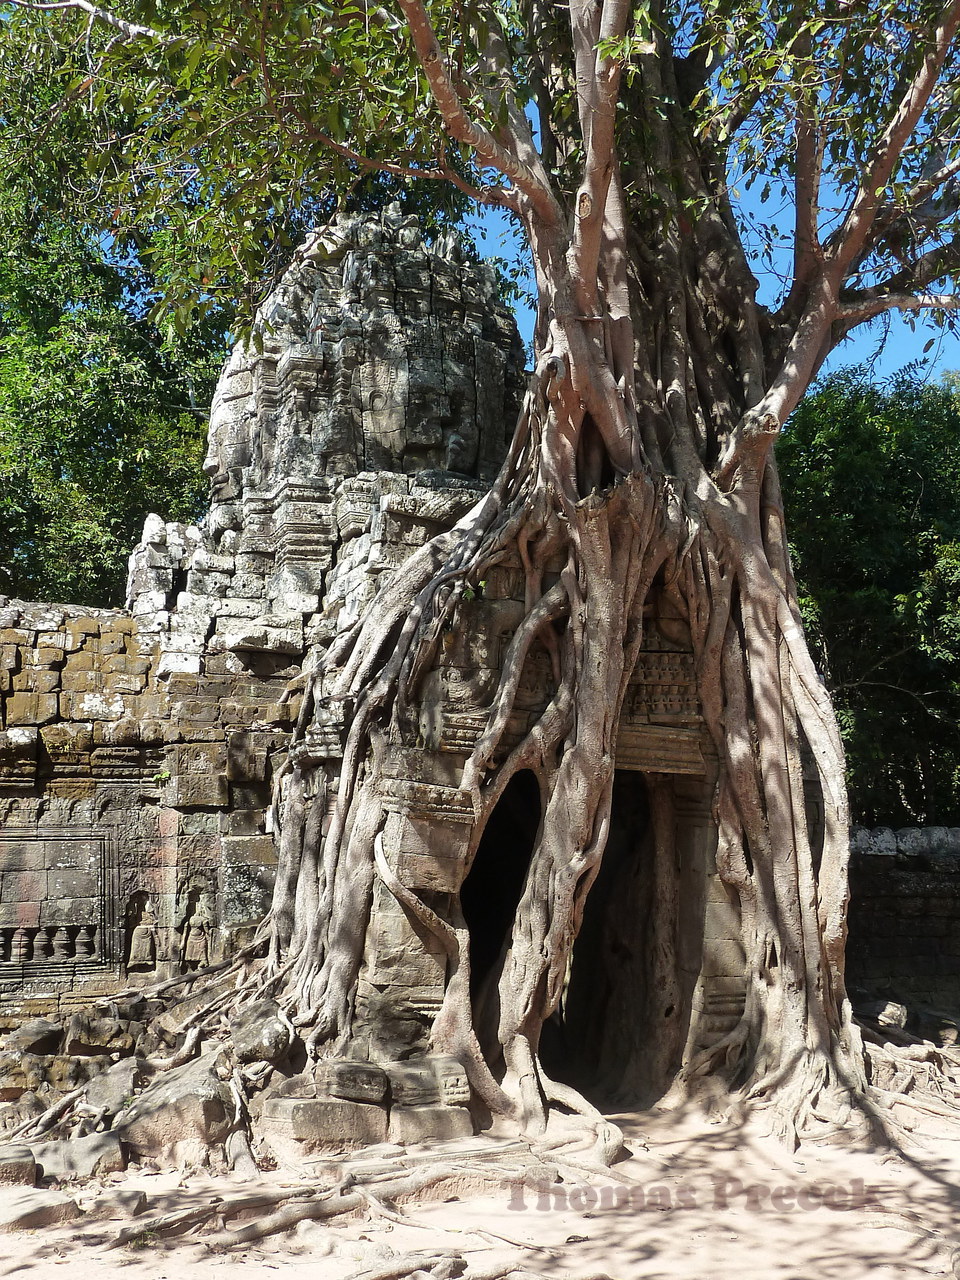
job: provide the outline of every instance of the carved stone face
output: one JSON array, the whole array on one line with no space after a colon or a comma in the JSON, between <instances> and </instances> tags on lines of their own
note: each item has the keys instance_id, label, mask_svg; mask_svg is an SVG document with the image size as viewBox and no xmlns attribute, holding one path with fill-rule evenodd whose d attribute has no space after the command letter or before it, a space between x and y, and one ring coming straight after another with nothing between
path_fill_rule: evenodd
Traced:
<instances>
[{"instance_id":1,"label":"carved stone face","mask_svg":"<svg viewBox=\"0 0 960 1280\"><path fill-rule=\"evenodd\" d=\"M215 497L218 484L222 484L230 468L241 468L249 465L251 449L250 431L247 419L252 407L253 383L249 364L238 347L230 357L219 380L212 404L208 433L207 451L203 463L203 470L211 479Z\"/></svg>"},{"instance_id":2,"label":"carved stone face","mask_svg":"<svg viewBox=\"0 0 960 1280\"><path fill-rule=\"evenodd\" d=\"M375 470L447 470L490 480L515 416L522 377L522 348L502 306L489 301L492 322L478 323L478 300L491 297L491 284L483 270L424 249L416 221L392 209L379 216L345 219L321 234L261 308L259 323L262 350L237 348L225 368L214 399L204 471L211 477L214 504L272 492L291 480L306 484L325 475Z\"/></svg>"}]
</instances>

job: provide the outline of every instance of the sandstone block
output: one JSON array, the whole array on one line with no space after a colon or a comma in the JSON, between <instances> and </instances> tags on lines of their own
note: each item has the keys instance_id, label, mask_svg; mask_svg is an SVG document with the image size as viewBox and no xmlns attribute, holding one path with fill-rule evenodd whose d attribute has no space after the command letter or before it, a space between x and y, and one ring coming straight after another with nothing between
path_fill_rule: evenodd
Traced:
<instances>
[{"instance_id":1,"label":"sandstone block","mask_svg":"<svg viewBox=\"0 0 960 1280\"><path fill-rule=\"evenodd\" d=\"M58 715L58 696L54 693L31 693L19 692L11 695L6 701L6 713L7 725L44 725L56 719Z\"/></svg>"},{"instance_id":2,"label":"sandstone block","mask_svg":"<svg viewBox=\"0 0 960 1280\"><path fill-rule=\"evenodd\" d=\"M266 1097L261 1096L261 1108L267 1097L309 1099L315 1098L317 1094L316 1080L311 1072L304 1072L293 1076L282 1078L270 1086Z\"/></svg>"},{"instance_id":3,"label":"sandstone block","mask_svg":"<svg viewBox=\"0 0 960 1280\"><path fill-rule=\"evenodd\" d=\"M147 1208L147 1195L143 1191L133 1188L118 1187L105 1190L86 1205L84 1215L86 1219L96 1221L118 1218L128 1219L136 1217Z\"/></svg>"},{"instance_id":4,"label":"sandstone block","mask_svg":"<svg viewBox=\"0 0 960 1280\"><path fill-rule=\"evenodd\" d=\"M274 866L278 859L272 835L258 834L249 836L225 836L222 841L223 861L227 864L242 864L254 866ZM261 814L255 814L254 817L261 818Z\"/></svg>"},{"instance_id":5,"label":"sandstone block","mask_svg":"<svg viewBox=\"0 0 960 1280\"><path fill-rule=\"evenodd\" d=\"M246 837L263 836L265 817L263 810L249 809L239 809L235 808L221 815L221 834L226 837ZM242 848L238 853L237 861L246 861Z\"/></svg>"},{"instance_id":6,"label":"sandstone block","mask_svg":"<svg viewBox=\"0 0 960 1280\"><path fill-rule=\"evenodd\" d=\"M391 1063L387 1065L386 1070L389 1079L393 1103L406 1106L435 1105L440 1102L440 1089L438 1080L430 1062L424 1058L408 1063Z\"/></svg>"},{"instance_id":7,"label":"sandstone block","mask_svg":"<svg viewBox=\"0 0 960 1280\"><path fill-rule=\"evenodd\" d=\"M60 723L45 727L42 732L43 743L51 755L70 753L82 754L91 750L93 743L93 736L91 726L83 723Z\"/></svg>"},{"instance_id":8,"label":"sandstone block","mask_svg":"<svg viewBox=\"0 0 960 1280\"><path fill-rule=\"evenodd\" d=\"M0 1053L0 1101L15 1101L28 1091L35 1092L45 1084L43 1077L31 1069L35 1059L31 1056L18 1053Z\"/></svg>"},{"instance_id":9,"label":"sandstone block","mask_svg":"<svg viewBox=\"0 0 960 1280\"><path fill-rule=\"evenodd\" d=\"M84 637L91 636L100 636L101 620L93 616L78 616L70 618L66 625L66 631ZM115 624L113 619L110 624Z\"/></svg>"},{"instance_id":10,"label":"sandstone block","mask_svg":"<svg viewBox=\"0 0 960 1280\"><path fill-rule=\"evenodd\" d=\"M60 683L60 675L58 671L35 667L26 667L13 677L12 684L13 690L17 692L28 692L40 694L49 694L57 691Z\"/></svg>"},{"instance_id":11,"label":"sandstone block","mask_svg":"<svg viewBox=\"0 0 960 1280\"><path fill-rule=\"evenodd\" d=\"M63 1027L59 1022L44 1018L28 1019L3 1038L3 1048L7 1051L43 1054L56 1052L59 1047L63 1033Z\"/></svg>"},{"instance_id":12,"label":"sandstone block","mask_svg":"<svg viewBox=\"0 0 960 1280\"><path fill-rule=\"evenodd\" d=\"M74 1199L60 1192L32 1189L19 1189L0 1195L0 1231L9 1232L23 1230L32 1230L71 1220L80 1215L80 1210Z\"/></svg>"},{"instance_id":13,"label":"sandstone block","mask_svg":"<svg viewBox=\"0 0 960 1280\"><path fill-rule=\"evenodd\" d=\"M385 1099L388 1087L388 1079L384 1070L372 1063L339 1059L333 1059L318 1064L316 1075L317 1083L320 1092L351 1101L378 1103Z\"/></svg>"},{"instance_id":14,"label":"sandstone block","mask_svg":"<svg viewBox=\"0 0 960 1280\"><path fill-rule=\"evenodd\" d=\"M288 1020L281 1017L279 1007L272 1000L261 1000L248 1007L230 1023L230 1036L232 1045L238 1060L243 1063L263 1061L276 1063L287 1054L294 1042L294 1033Z\"/></svg>"},{"instance_id":15,"label":"sandstone block","mask_svg":"<svg viewBox=\"0 0 960 1280\"><path fill-rule=\"evenodd\" d=\"M133 598L132 607L132 613L137 616L148 615L165 609L167 597L165 592L161 590L146 590Z\"/></svg>"},{"instance_id":16,"label":"sandstone block","mask_svg":"<svg viewBox=\"0 0 960 1280\"><path fill-rule=\"evenodd\" d=\"M33 1187L36 1181L37 1171L36 1162L30 1148L25 1145L3 1144L0 1148L0 1185L23 1185Z\"/></svg>"},{"instance_id":17,"label":"sandstone block","mask_svg":"<svg viewBox=\"0 0 960 1280\"><path fill-rule=\"evenodd\" d=\"M271 1132L313 1145L369 1145L385 1141L387 1134L387 1114L385 1109L378 1106L335 1098L304 1099L281 1097L273 1097L263 1104L262 1123L269 1136Z\"/></svg>"},{"instance_id":18,"label":"sandstone block","mask_svg":"<svg viewBox=\"0 0 960 1280\"><path fill-rule=\"evenodd\" d=\"M391 1108L388 1135L391 1142L404 1143L434 1140L448 1140L472 1136L474 1129L470 1113L463 1107L429 1106L395 1106Z\"/></svg>"},{"instance_id":19,"label":"sandstone block","mask_svg":"<svg viewBox=\"0 0 960 1280\"><path fill-rule=\"evenodd\" d=\"M135 1032L143 1031L140 1024L126 1024L115 1018L93 1018L79 1012L71 1018L66 1031L66 1054L88 1056L112 1053L131 1054L135 1046Z\"/></svg>"},{"instance_id":20,"label":"sandstone block","mask_svg":"<svg viewBox=\"0 0 960 1280\"><path fill-rule=\"evenodd\" d=\"M122 652L105 658L100 669L104 675L123 674L130 676L144 676L149 672L150 666L149 659L133 656Z\"/></svg>"},{"instance_id":21,"label":"sandstone block","mask_svg":"<svg viewBox=\"0 0 960 1280\"><path fill-rule=\"evenodd\" d=\"M227 751L226 774L231 781L263 781L266 776L267 752L270 740L269 735L253 733L247 730L238 730L230 733L227 739Z\"/></svg>"},{"instance_id":22,"label":"sandstone block","mask_svg":"<svg viewBox=\"0 0 960 1280\"><path fill-rule=\"evenodd\" d=\"M151 1071L144 1059L136 1057L127 1057L110 1066L88 1084L85 1096L87 1104L92 1108L111 1116L118 1114L131 1102L137 1091L149 1078Z\"/></svg>"},{"instance_id":23,"label":"sandstone block","mask_svg":"<svg viewBox=\"0 0 960 1280\"><path fill-rule=\"evenodd\" d=\"M120 720L127 711L123 695L106 691L89 691L73 693L65 692L60 694L60 707L62 718L70 720Z\"/></svg>"},{"instance_id":24,"label":"sandstone block","mask_svg":"<svg viewBox=\"0 0 960 1280\"><path fill-rule=\"evenodd\" d=\"M204 1054L200 1058L161 1074L116 1118L112 1130L137 1156L149 1156L180 1165L207 1162L212 1148L221 1148L237 1123L236 1102L228 1084L217 1075L216 1064L221 1052L217 1049Z\"/></svg>"},{"instance_id":25,"label":"sandstone block","mask_svg":"<svg viewBox=\"0 0 960 1280\"><path fill-rule=\"evenodd\" d=\"M242 864L225 864L222 875L222 900L221 926L234 927L259 920L269 908L273 883L272 869Z\"/></svg>"},{"instance_id":26,"label":"sandstone block","mask_svg":"<svg viewBox=\"0 0 960 1280\"><path fill-rule=\"evenodd\" d=\"M201 655L186 653L179 651L167 651L160 655L155 672L157 679L165 679L175 674L197 676L201 671Z\"/></svg>"},{"instance_id":27,"label":"sandstone block","mask_svg":"<svg viewBox=\"0 0 960 1280\"><path fill-rule=\"evenodd\" d=\"M35 1060L42 1065L46 1080L55 1091L67 1092L84 1084L101 1072L106 1063L107 1059L101 1056L89 1056L58 1054L46 1059L42 1058Z\"/></svg>"},{"instance_id":28,"label":"sandstone block","mask_svg":"<svg viewBox=\"0 0 960 1280\"><path fill-rule=\"evenodd\" d=\"M229 793L227 779L221 774L181 774L171 779L166 785L164 797L167 803L179 807L222 807L228 803Z\"/></svg>"},{"instance_id":29,"label":"sandstone block","mask_svg":"<svg viewBox=\"0 0 960 1280\"><path fill-rule=\"evenodd\" d=\"M0 630L0 644L14 646L21 648L32 646L35 636L35 631L14 627L6 627Z\"/></svg>"},{"instance_id":30,"label":"sandstone block","mask_svg":"<svg viewBox=\"0 0 960 1280\"><path fill-rule=\"evenodd\" d=\"M66 1139L34 1144L30 1147L41 1177L54 1177L60 1182L124 1171L126 1164L118 1134L111 1132L99 1132L73 1139Z\"/></svg>"},{"instance_id":31,"label":"sandstone block","mask_svg":"<svg viewBox=\"0 0 960 1280\"><path fill-rule=\"evenodd\" d=\"M745 961L742 945L738 941L731 939L713 939L705 942L702 966L703 976L735 976L743 972Z\"/></svg>"},{"instance_id":32,"label":"sandstone block","mask_svg":"<svg viewBox=\"0 0 960 1280\"><path fill-rule=\"evenodd\" d=\"M438 1083L441 1101L448 1106L468 1106L471 1095L469 1082L465 1068L459 1060L451 1056L438 1056L428 1059Z\"/></svg>"}]
</instances>

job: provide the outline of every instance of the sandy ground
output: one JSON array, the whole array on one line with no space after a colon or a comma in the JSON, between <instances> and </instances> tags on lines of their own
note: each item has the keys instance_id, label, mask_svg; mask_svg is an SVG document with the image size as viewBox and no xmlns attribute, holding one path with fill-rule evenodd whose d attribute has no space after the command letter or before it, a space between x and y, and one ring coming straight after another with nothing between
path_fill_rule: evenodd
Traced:
<instances>
[{"instance_id":1,"label":"sandy ground","mask_svg":"<svg viewBox=\"0 0 960 1280\"><path fill-rule=\"evenodd\" d=\"M809 1146L792 1155L749 1124L709 1123L700 1113L617 1117L633 1154L616 1169L627 1181L558 1186L549 1194L494 1183L486 1194L405 1206L403 1223L384 1218L303 1224L284 1236L218 1255L189 1237L164 1242L148 1239L135 1248L109 1246L124 1221L73 1222L54 1228L0 1235L0 1274L40 1280L74 1274L112 1280L134 1276L146 1280L216 1280L239 1268L251 1280L283 1274L286 1280L340 1280L381 1270L399 1253L448 1251L463 1254L473 1272L522 1256L524 1269L552 1280L571 1280L603 1273L617 1280L815 1280L955 1276L953 1257L960 1244L960 1142L936 1137L921 1155ZM183 1209L236 1186L230 1179L132 1171L106 1180L107 1185L143 1188L153 1209ZM104 1186L100 1183L68 1188L82 1206ZM298 1175L284 1169L262 1177L266 1185L290 1185ZM436 1147L436 1158L449 1158L450 1147ZM0 1188L0 1201L14 1191Z\"/></svg>"}]
</instances>

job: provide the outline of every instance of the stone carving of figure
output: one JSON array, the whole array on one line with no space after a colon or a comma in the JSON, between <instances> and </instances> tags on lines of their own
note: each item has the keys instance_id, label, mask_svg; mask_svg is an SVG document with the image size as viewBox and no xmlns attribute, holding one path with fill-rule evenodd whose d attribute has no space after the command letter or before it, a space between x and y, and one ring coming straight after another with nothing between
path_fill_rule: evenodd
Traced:
<instances>
[{"instance_id":1,"label":"stone carving of figure","mask_svg":"<svg viewBox=\"0 0 960 1280\"><path fill-rule=\"evenodd\" d=\"M207 894L198 894L192 912L186 921L182 937L182 965L185 971L193 971L208 964L210 959L210 932L213 921Z\"/></svg>"},{"instance_id":2,"label":"stone carving of figure","mask_svg":"<svg viewBox=\"0 0 960 1280\"><path fill-rule=\"evenodd\" d=\"M157 954L157 921L148 901L145 905L139 920L131 932L127 965L128 970L139 971L148 971L156 968Z\"/></svg>"},{"instance_id":3,"label":"stone carving of figure","mask_svg":"<svg viewBox=\"0 0 960 1280\"><path fill-rule=\"evenodd\" d=\"M506 311L493 300L490 273L466 262L456 236L444 236L432 252L423 246L417 221L393 206L378 216L345 217L315 237L262 309L263 345L235 349L220 380L213 405L205 470L211 479L216 529L229 528L227 507L255 491L272 492L293 473L311 482L319 474L340 475L358 469L415 472L447 469L464 476L495 474L522 382L522 352Z\"/></svg>"}]
</instances>

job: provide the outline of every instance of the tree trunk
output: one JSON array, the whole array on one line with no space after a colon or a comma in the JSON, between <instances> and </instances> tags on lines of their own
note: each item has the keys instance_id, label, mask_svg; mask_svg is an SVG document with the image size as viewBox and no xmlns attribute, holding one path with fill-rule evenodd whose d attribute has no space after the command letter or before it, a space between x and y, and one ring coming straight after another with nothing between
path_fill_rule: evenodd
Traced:
<instances>
[{"instance_id":1,"label":"tree trunk","mask_svg":"<svg viewBox=\"0 0 960 1280\"><path fill-rule=\"evenodd\" d=\"M616 731L651 609L667 601L689 631L703 716L716 751L717 870L739 912L747 999L732 1029L706 1050L682 1039L677 946L682 922L670 795L652 776L654 901L646 959L648 1006L619 1012L636 1023L625 1041L656 1044L642 1069L625 1061L619 1085L655 1093L688 1091L708 1076L775 1102L787 1130L841 1114L836 1102L863 1087L861 1056L843 986L847 829L842 750L829 700L806 651L789 563L770 429L763 419L734 449L738 428L767 394L781 363L754 299L754 284L705 149L694 149L678 112L666 120L644 106L669 97L660 81L634 87L634 135L648 138L644 156L625 158L623 179L613 155L601 182L587 175L566 230L528 199L517 203L533 250L540 297L536 365L508 457L490 493L452 532L439 535L398 570L357 627L337 640L309 681L293 747L278 790L282 861L272 917L272 960L298 1022L312 1026L311 1044L341 1051L350 1043L365 930L377 878L447 958L448 980L431 1047L467 1061L473 1086L489 1107L541 1130L551 1101L577 1106L569 1090L549 1080L540 1060L541 1031L563 998L574 944L609 835ZM420 739L424 678L439 663L444 629L461 623L465 590L477 591L491 565L518 554L526 575L526 617L511 642L484 730L464 768L460 788L474 810L468 863L494 807L515 774L532 768L542 786L542 818L508 945L484 1004L493 1034L471 999L469 935L459 901L437 911L398 878L383 850L385 769L395 751ZM549 705L517 746L502 747L526 659L538 647L548 653L553 675ZM333 709L349 724L339 778L325 775L312 746ZM813 759L824 812L823 841L815 848L804 796L804 752Z\"/></svg>"}]
</instances>

